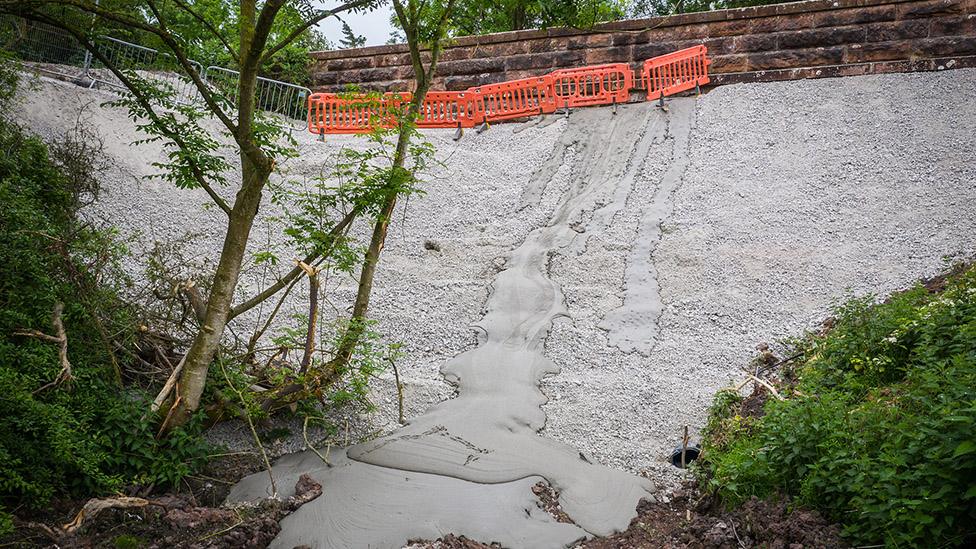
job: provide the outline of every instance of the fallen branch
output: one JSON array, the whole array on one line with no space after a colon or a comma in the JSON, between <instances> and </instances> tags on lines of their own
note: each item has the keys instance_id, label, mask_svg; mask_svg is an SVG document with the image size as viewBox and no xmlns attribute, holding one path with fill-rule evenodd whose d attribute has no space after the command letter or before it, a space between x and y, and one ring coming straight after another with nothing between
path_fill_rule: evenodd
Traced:
<instances>
[{"instance_id":1,"label":"fallen branch","mask_svg":"<svg viewBox=\"0 0 976 549\"><path fill-rule=\"evenodd\" d=\"M143 507L151 503L147 499L123 496L121 496L110 498L92 499L87 502L71 522L66 524L62 527L65 532L70 534L76 531L88 520L92 519L104 510L115 508L130 508Z\"/></svg>"},{"instance_id":2,"label":"fallen branch","mask_svg":"<svg viewBox=\"0 0 976 549\"><path fill-rule=\"evenodd\" d=\"M243 394L230 380L226 372L223 361L217 360L225 381L230 389L236 393L241 403L243 411L243 415L248 425L252 435L260 451L261 456L268 473L272 490L271 499L278 500L278 494L277 487L271 465L263 444L258 434L253 421L251 412L248 409L246 400Z\"/></svg>"},{"instance_id":3,"label":"fallen branch","mask_svg":"<svg viewBox=\"0 0 976 549\"><path fill-rule=\"evenodd\" d=\"M785 400L785 398L781 396L773 386L766 381L755 376L747 373L748 378L740 387L740 388L751 380L761 385L767 389L774 397L781 401Z\"/></svg>"},{"instance_id":4,"label":"fallen branch","mask_svg":"<svg viewBox=\"0 0 976 549\"><path fill-rule=\"evenodd\" d=\"M71 366L67 354L67 349L68 342L62 319L62 315L64 306L62 302L58 302L54 305L52 317L52 324L55 330L56 336L52 336L36 330L29 330L15 331L13 335L31 337L59 345L59 358L61 366L61 370L54 380L35 390L32 394L36 394L48 388L60 385L63 383L70 383L74 379Z\"/></svg>"},{"instance_id":5,"label":"fallen branch","mask_svg":"<svg viewBox=\"0 0 976 549\"><path fill-rule=\"evenodd\" d=\"M154 414L161 408L163 403L168 399L170 394L173 390L177 383L186 360L186 353L174 369L161 390L154 400L151 406L151 410Z\"/></svg>"}]
</instances>

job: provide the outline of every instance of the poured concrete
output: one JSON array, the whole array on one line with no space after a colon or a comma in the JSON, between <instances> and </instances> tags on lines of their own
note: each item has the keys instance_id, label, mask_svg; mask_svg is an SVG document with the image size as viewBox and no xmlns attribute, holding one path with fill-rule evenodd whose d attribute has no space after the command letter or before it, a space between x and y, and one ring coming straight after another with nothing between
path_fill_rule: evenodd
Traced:
<instances>
[{"instance_id":1,"label":"poured concrete","mask_svg":"<svg viewBox=\"0 0 976 549\"><path fill-rule=\"evenodd\" d=\"M456 513L456 507L418 505L415 484L388 482L399 474L424 473L424 486L439 487L449 479L468 481L457 489L474 495L469 505L476 510L496 505L492 518L517 516L521 508L529 519L537 511L524 480L543 478L558 491L561 507L579 527L570 531L563 524L523 520L495 523L481 540L505 543L501 535L529 541L510 546L559 547L588 534L607 535L626 528L640 499L652 495L655 486L648 480L596 464L575 448L538 435L546 420L540 407L547 400L538 387L543 376L559 374L559 367L544 356L541 347L555 318L568 315L560 288L547 276L550 254L586 240L578 227L587 213L590 226L606 228L613 220L613 209L622 209L627 193L616 193L617 202L602 203L599 199L607 181L591 174L566 191L549 221L529 233L523 242L504 258L504 265L494 278L484 317L475 325L482 331L478 346L444 363L440 372L459 389L456 397L436 405L402 428L386 436L348 448L347 454L352 460L373 466L347 465L334 470L317 466L312 473L325 486L336 485L335 474L356 479L347 494L313 501L295 513L278 545L287 548L300 541L324 547L353 546L371 538L375 532L313 519L336 507L345 507L335 498L356 498L365 525L383 522L388 509L369 500L369 495L381 495L381 500L413 518L394 525L386 521L380 531L401 543L416 536L416 524L433 520L442 531L471 535L485 527L483 513ZM675 101L668 119L648 108L629 108L607 121L603 112L593 110L578 112L562 142L567 146L579 145L611 162L614 157L606 152L622 145L628 150L636 134L645 143L664 139L670 127L676 132L675 147L686 148L694 111L694 100ZM266 497L269 483L265 474L255 474L236 487L229 498L233 501ZM297 475L293 459L274 467L273 474ZM592 128L605 132L601 139L589 139L585 130ZM307 465L318 457L309 450L298 460ZM662 203L673 189L673 183L662 187ZM498 485L521 487L524 491L498 491ZM541 196L529 186L527 194L532 201ZM492 487L481 492L472 487L473 483ZM421 501L437 495L424 489ZM454 497L454 488L442 492L443 497ZM603 205L602 216L591 215Z\"/></svg>"}]
</instances>

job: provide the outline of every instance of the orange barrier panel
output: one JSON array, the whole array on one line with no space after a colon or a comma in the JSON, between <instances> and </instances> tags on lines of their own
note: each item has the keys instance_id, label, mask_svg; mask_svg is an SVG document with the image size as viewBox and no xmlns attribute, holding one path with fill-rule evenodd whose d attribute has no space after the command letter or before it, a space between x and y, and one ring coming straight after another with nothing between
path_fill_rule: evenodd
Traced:
<instances>
[{"instance_id":1,"label":"orange barrier panel","mask_svg":"<svg viewBox=\"0 0 976 549\"><path fill-rule=\"evenodd\" d=\"M653 100L694 88L709 83L707 68L710 62L707 57L707 47L699 45L656 57L645 61L643 66L642 79L648 92L647 100Z\"/></svg>"},{"instance_id":2,"label":"orange barrier panel","mask_svg":"<svg viewBox=\"0 0 976 549\"><path fill-rule=\"evenodd\" d=\"M370 97L365 95L352 97L343 97L337 94L327 93L316 93L309 96L308 105L309 110L308 123L310 132L316 134L344 134L367 133L375 127L391 128L396 124L395 116L397 108L410 99L410 93L388 93L380 97Z\"/></svg>"},{"instance_id":3,"label":"orange barrier panel","mask_svg":"<svg viewBox=\"0 0 976 549\"><path fill-rule=\"evenodd\" d=\"M558 106L574 107L629 102L629 90L633 87L634 73L626 63L617 63L589 66L573 69L557 70L549 74L553 79L554 89Z\"/></svg>"},{"instance_id":4,"label":"orange barrier panel","mask_svg":"<svg viewBox=\"0 0 976 549\"><path fill-rule=\"evenodd\" d=\"M441 128L472 128L484 121L484 112L479 109L479 94L471 91L459 92L437 91L429 91L421 107L417 123L418 127Z\"/></svg>"},{"instance_id":5,"label":"orange barrier panel","mask_svg":"<svg viewBox=\"0 0 976 549\"><path fill-rule=\"evenodd\" d=\"M471 88L467 91L475 93L474 99L478 110L483 114L485 121L491 122L554 112L557 108L552 76L548 75L541 77L536 77L485 85Z\"/></svg>"}]
</instances>

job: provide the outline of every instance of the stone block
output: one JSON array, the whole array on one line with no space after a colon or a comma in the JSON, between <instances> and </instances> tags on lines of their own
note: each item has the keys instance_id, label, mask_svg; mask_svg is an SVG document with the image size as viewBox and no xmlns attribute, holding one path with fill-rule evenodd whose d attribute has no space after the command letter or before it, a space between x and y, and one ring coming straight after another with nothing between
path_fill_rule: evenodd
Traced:
<instances>
[{"instance_id":1,"label":"stone block","mask_svg":"<svg viewBox=\"0 0 976 549\"><path fill-rule=\"evenodd\" d=\"M832 10L812 14L811 26L815 28L824 27L833 27L895 20L898 15L898 4L893 4L850 9Z\"/></svg>"},{"instance_id":2,"label":"stone block","mask_svg":"<svg viewBox=\"0 0 976 549\"><path fill-rule=\"evenodd\" d=\"M728 55L718 56L711 58L712 63L709 67L709 73L717 73L740 72L748 70L749 66L749 56L745 54Z\"/></svg>"},{"instance_id":3,"label":"stone block","mask_svg":"<svg viewBox=\"0 0 976 549\"><path fill-rule=\"evenodd\" d=\"M909 59L912 49L911 41L903 40L905 41L875 42L862 44L852 45L846 49L844 57L844 63L859 63L885 61L900 60Z\"/></svg>"},{"instance_id":4,"label":"stone block","mask_svg":"<svg viewBox=\"0 0 976 549\"><path fill-rule=\"evenodd\" d=\"M626 62L632 62L633 48L630 46L618 46L607 48L586 50L583 62L587 65L611 63Z\"/></svg>"},{"instance_id":5,"label":"stone block","mask_svg":"<svg viewBox=\"0 0 976 549\"><path fill-rule=\"evenodd\" d=\"M327 64L328 70L336 71L340 71L356 69L368 68L373 66L374 57L347 57L345 58L333 59L328 61Z\"/></svg>"},{"instance_id":6,"label":"stone block","mask_svg":"<svg viewBox=\"0 0 976 549\"><path fill-rule=\"evenodd\" d=\"M865 30L862 26L849 26L847 27L840 27L816 29L777 33L778 47L783 50L812 48L864 42Z\"/></svg>"},{"instance_id":7,"label":"stone block","mask_svg":"<svg viewBox=\"0 0 976 549\"><path fill-rule=\"evenodd\" d=\"M746 35L733 37L730 39L731 43L730 53L770 51L775 50L778 46L778 39L776 34L760 34L758 35ZM713 48L709 47L709 52L713 51Z\"/></svg>"},{"instance_id":8,"label":"stone block","mask_svg":"<svg viewBox=\"0 0 976 549\"><path fill-rule=\"evenodd\" d=\"M967 56L976 55L976 36L961 36L957 37L943 37L922 39L913 41L913 52L916 56L925 58L930 57L940 57Z\"/></svg>"},{"instance_id":9,"label":"stone block","mask_svg":"<svg viewBox=\"0 0 976 549\"><path fill-rule=\"evenodd\" d=\"M870 42L884 42L896 40L926 37L929 31L929 20L925 19L907 20L870 24L865 27L865 41Z\"/></svg>"},{"instance_id":10,"label":"stone block","mask_svg":"<svg viewBox=\"0 0 976 549\"><path fill-rule=\"evenodd\" d=\"M444 62L438 64L438 73L447 76L451 76L492 72L501 71L505 69L505 58L492 58L470 59Z\"/></svg>"},{"instance_id":11,"label":"stone block","mask_svg":"<svg viewBox=\"0 0 976 549\"><path fill-rule=\"evenodd\" d=\"M938 18L930 20L929 33L929 37L976 35L976 14L958 16Z\"/></svg>"},{"instance_id":12,"label":"stone block","mask_svg":"<svg viewBox=\"0 0 976 549\"><path fill-rule=\"evenodd\" d=\"M962 14L966 12L967 6L963 0L930 0L922 2L911 2L901 5L899 9L899 18L904 19L923 18L930 17L934 15L945 15Z\"/></svg>"},{"instance_id":13,"label":"stone block","mask_svg":"<svg viewBox=\"0 0 976 549\"><path fill-rule=\"evenodd\" d=\"M836 46L827 48L822 47L750 54L744 54L748 57L746 70L757 71L839 64L843 62L844 48Z\"/></svg>"}]
</instances>

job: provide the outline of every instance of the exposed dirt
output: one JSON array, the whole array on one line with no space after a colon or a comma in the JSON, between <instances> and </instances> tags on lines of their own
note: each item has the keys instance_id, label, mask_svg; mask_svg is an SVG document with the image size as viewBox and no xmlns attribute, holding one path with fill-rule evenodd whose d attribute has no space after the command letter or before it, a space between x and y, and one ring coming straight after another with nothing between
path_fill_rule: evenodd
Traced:
<instances>
[{"instance_id":1,"label":"exposed dirt","mask_svg":"<svg viewBox=\"0 0 976 549\"><path fill-rule=\"evenodd\" d=\"M790 511L788 500L751 500L736 510L727 512L717 507L709 497L699 500L697 491L691 485L674 492L674 497L666 502L642 502L638 508L638 515L625 532L609 537L590 540L580 546L591 549L627 549L631 548L680 549L732 549L761 547L771 549L801 549L846 547L838 527L827 522L817 512L799 509Z\"/></svg>"},{"instance_id":2,"label":"exposed dirt","mask_svg":"<svg viewBox=\"0 0 976 549\"><path fill-rule=\"evenodd\" d=\"M579 545L579 549L734 549L762 548L767 549L812 549L849 547L841 538L839 527L826 521L815 511L791 509L787 499L758 500L754 498L732 512L721 509L713 498L701 496L693 482L689 482L661 502L642 501L638 507L638 516L634 518L627 530L613 536L591 539ZM497 544L485 544L460 536L449 535L435 540L412 540L408 549L495 549ZM547 484L539 483L533 489L548 511L550 503L546 503L554 492ZM756 391L761 396L765 391Z\"/></svg>"},{"instance_id":3,"label":"exposed dirt","mask_svg":"<svg viewBox=\"0 0 976 549\"><path fill-rule=\"evenodd\" d=\"M486 544L471 540L463 536L457 536L450 534L433 541L425 540L411 540L405 549L496 549L502 547L497 544Z\"/></svg>"},{"instance_id":4,"label":"exposed dirt","mask_svg":"<svg viewBox=\"0 0 976 549\"><path fill-rule=\"evenodd\" d=\"M576 524L562 509L559 503L559 494L552 486L545 482L539 482L531 488L533 492L540 500L539 506L543 509L559 522Z\"/></svg>"},{"instance_id":5,"label":"exposed dirt","mask_svg":"<svg viewBox=\"0 0 976 549\"><path fill-rule=\"evenodd\" d=\"M743 417L761 417L764 412L764 406L770 395L768 391L761 385L756 382L752 393L741 402L739 415Z\"/></svg>"},{"instance_id":6,"label":"exposed dirt","mask_svg":"<svg viewBox=\"0 0 976 549\"><path fill-rule=\"evenodd\" d=\"M220 506L231 486L242 477L261 468L256 456L248 454L232 454L211 460L203 471L188 479L184 489L178 493L171 492L147 496L148 504L142 507L110 509L86 520L81 528L67 534L60 525L67 525L86 501L60 500L45 511L18 519L16 534L4 540L14 546L87 547L192 548L266 547L280 531L279 521L305 503L319 496L322 490L319 484L304 475L297 484L295 496L282 500L265 500L257 505L228 508ZM132 493L141 496L143 491L134 489Z\"/></svg>"}]
</instances>

